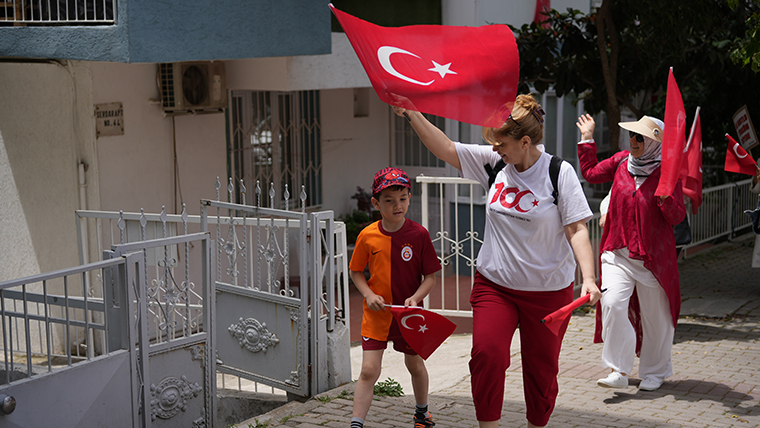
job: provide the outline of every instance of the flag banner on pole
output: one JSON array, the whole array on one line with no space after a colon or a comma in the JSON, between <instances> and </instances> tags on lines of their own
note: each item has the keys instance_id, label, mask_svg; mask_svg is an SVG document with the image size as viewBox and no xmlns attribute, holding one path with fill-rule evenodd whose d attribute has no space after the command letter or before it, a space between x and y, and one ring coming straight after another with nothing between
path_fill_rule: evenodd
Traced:
<instances>
[{"instance_id":1,"label":"flag banner on pole","mask_svg":"<svg viewBox=\"0 0 760 428\"><path fill-rule=\"evenodd\" d=\"M700 113L700 107L697 107L694 121L691 128L690 135L684 150L685 156L682 165L680 177L683 185L683 193L692 200L692 212L696 215L698 207L702 204L702 139Z\"/></svg>"},{"instance_id":2,"label":"flag banner on pole","mask_svg":"<svg viewBox=\"0 0 760 428\"><path fill-rule=\"evenodd\" d=\"M681 94L671 68L669 72L664 124L661 158L661 177L654 195L659 196L671 196L674 190L681 172L681 165L684 155L686 120L686 116Z\"/></svg>"},{"instance_id":3,"label":"flag banner on pole","mask_svg":"<svg viewBox=\"0 0 760 428\"><path fill-rule=\"evenodd\" d=\"M728 140L728 145L726 158L724 168L725 171L745 174L755 176L757 169L757 164L742 147L739 143L734 140L729 134L725 134Z\"/></svg>"},{"instance_id":4,"label":"flag banner on pole","mask_svg":"<svg viewBox=\"0 0 760 428\"><path fill-rule=\"evenodd\" d=\"M339 10L331 4L331 8L347 36L380 99L389 104L480 126L499 127L507 120L516 97L519 74L519 56L513 33L507 25L488 25L477 27L431 25L417 25L401 27L382 27L360 19Z\"/></svg>"},{"instance_id":5,"label":"flag banner on pole","mask_svg":"<svg viewBox=\"0 0 760 428\"><path fill-rule=\"evenodd\" d=\"M587 294L584 296L579 298L544 317L540 322L544 324L557 336L561 327L566 319L571 315L573 310L578 308L584 304L590 301L591 294Z\"/></svg>"},{"instance_id":6,"label":"flag banner on pole","mask_svg":"<svg viewBox=\"0 0 760 428\"><path fill-rule=\"evenodd\" d=\"M425 360L454 332L456 325L438 313L432 312L420 307L406 307L398 305L392 305L390 309L398 325L404 339L411 348Z\"/></svg>"}]
</instances>

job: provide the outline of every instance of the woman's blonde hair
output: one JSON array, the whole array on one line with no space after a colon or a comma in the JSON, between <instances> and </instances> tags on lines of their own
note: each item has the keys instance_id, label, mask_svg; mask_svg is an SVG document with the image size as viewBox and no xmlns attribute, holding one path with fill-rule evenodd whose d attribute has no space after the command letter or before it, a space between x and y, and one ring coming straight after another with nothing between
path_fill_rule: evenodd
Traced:
<instances>
[{"instance_id":1,"label":"woman's blonde hair","mask_svg":"<svg viewBox=\"0 0 760 428\"><path fill-rule=\"evenodd\" d=\"M497 128L492 128L486 127L482 128L482 138L491 145L498 146L502 144L498 139L502 137L511 137L518 140L527 135L531 140L531 144L535 145L542 141L543 137L543 118L544 112L540 105L531 95L524 94L517 96L511 114L501 127Z\"/></svg>"}]
</instances>

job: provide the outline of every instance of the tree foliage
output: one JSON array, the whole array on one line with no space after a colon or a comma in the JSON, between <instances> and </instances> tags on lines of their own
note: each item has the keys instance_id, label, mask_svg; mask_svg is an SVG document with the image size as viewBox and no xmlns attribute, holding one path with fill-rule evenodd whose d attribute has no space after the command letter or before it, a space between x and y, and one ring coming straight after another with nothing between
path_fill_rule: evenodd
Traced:
<instances>
[{"instance_id":1,"label":"tree foliage","mask_svg":"<svg viewBox=\"0 0 760 428\"><path fill-rule=\"evenodd\" d=\"M760 14L759 10L760 0L746 0L744 1L754 3L754 11L747 19L747 30L743 39L737 39L735 43L736 47L731 51L731 58L734 63L744 66L749 65L753 72L760 72ZM733 11L741 4L741 0L728 0L729 5Z\"/></svg>"},{"instance_id":2,"label":"tree foliage","mask_svg":"<svg viewBox=\"0 0 760 428\"><path fill-rule=\"evenodd\" d=\"M738 108L746 104L751 116L760 120L758 101L760 94L760 81L749 68L733 64L731 53L748 31L748 18L757 13L757 0L727 0L737 3L732 9L726 0L691 0L687 2L665 2L653 0L604 0L600 8L587 15L576 10L561 12L553 10L547 13L548 29L532 23L514 29L520 55L521 92L527 92L530 88L542 93L552 87L558 96L572 93L584 101L584 109L593 114L604 111L609 119L611 144L615 152L618 147L620 108L625 107L638 118L645 114L663 118L668 71L671 66L684 99L688 121L692 120L697 106L701 106L705 174L707 185L726 181L722 167L726 149L725 133L735 134L731 117Z\"/></svg>"}]
</instances>

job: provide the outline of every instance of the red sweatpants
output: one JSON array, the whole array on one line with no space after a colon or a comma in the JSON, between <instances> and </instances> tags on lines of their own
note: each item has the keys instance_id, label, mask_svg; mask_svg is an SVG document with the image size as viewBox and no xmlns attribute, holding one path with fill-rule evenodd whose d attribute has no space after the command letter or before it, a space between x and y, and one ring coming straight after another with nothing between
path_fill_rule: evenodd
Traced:
<instances>
[{"instance_id":1,"label":"red sweatpants","mask_svg":"<svg viewBox=\"0 0 760 428\"><path fill-rule=\"evenodd\" d=\"M558 391L558 360L562 340L567 327L567 322L561 327L559 335L554 335L549 328L539 323L542 318L572 301L573 295L572 284L565 289L548 292L534 292L513 290L499 285L476 273L470 301L473 309L473 341L470 364L471 384L477 419L482 422L500 420L504 395L505 373L510 364L510 346L515 330L519 325L524 389L528 421L537 427L546 425L553 411Z\"/></svg>"}]
</instances>

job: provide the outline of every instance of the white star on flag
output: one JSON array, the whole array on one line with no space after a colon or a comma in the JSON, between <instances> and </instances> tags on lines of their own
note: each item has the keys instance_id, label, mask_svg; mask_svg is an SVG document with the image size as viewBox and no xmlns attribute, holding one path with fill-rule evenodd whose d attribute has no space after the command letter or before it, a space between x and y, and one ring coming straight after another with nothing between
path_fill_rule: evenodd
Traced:
<instances>
[{"instance_id":1,"label":"white star on flag","mask_svg":"<svg viewBox=\"0 0 760 428\"><path fill-rule=\"evenodd\" d=\"M420 325L419 330L419 332L425 333L424 332L429 329L425 326L427 325Z\"/></svg>"},{"instance_id":2,"label":"white star on flag","mask_svg":"<svg viewBox=\"0 0 760 428\"><path fill-rule=\"evenodd\" d=\"M434 65L434 67L427 70L430 71L437 72L442 77L440 78L444 78L446 74L458 74L455 72L450 70L451 63L450 63L443 65L440 64L435 61L431 61Z\"/></svg>"}]
</instances>

